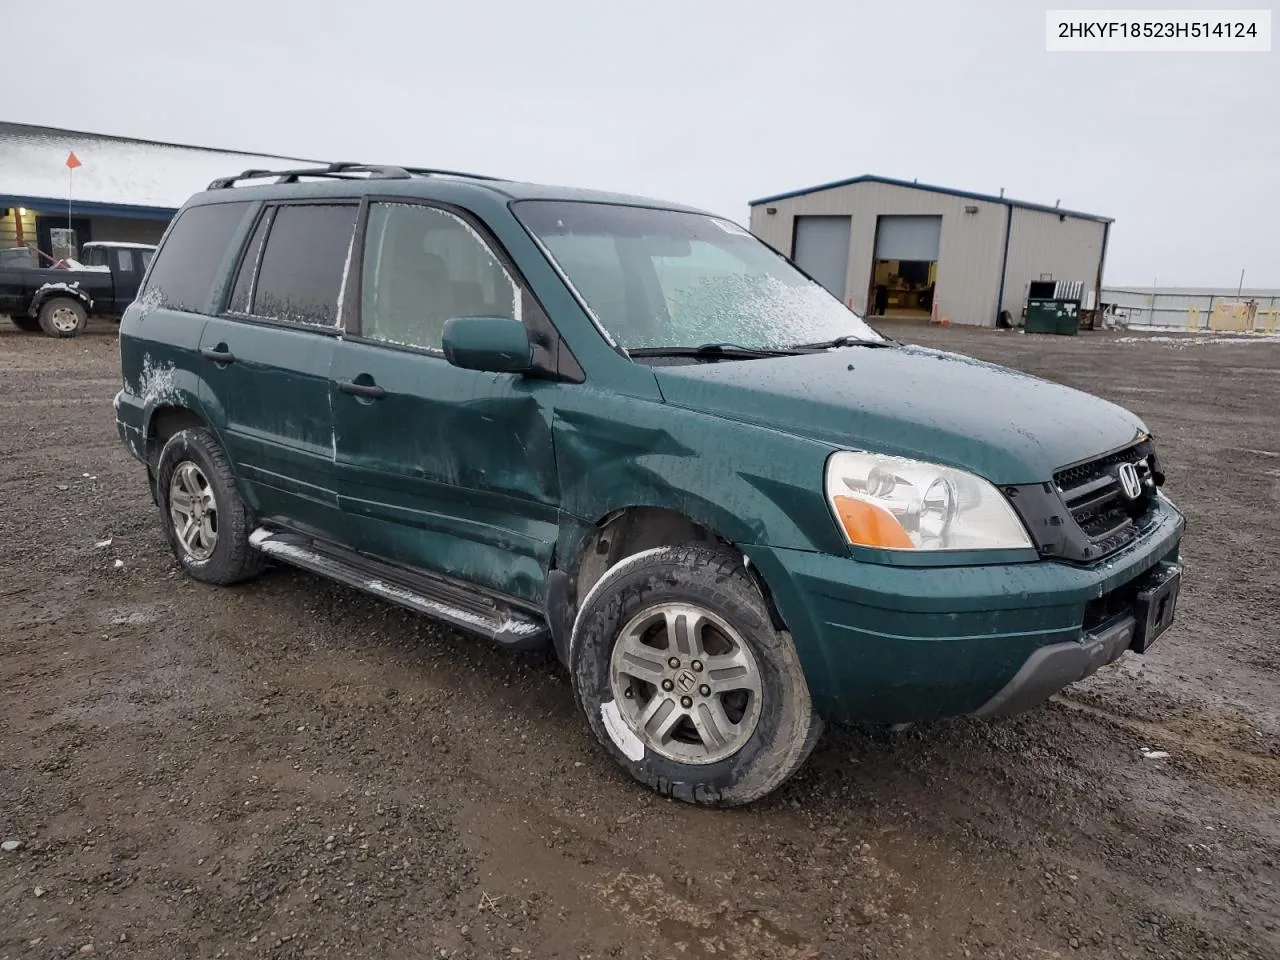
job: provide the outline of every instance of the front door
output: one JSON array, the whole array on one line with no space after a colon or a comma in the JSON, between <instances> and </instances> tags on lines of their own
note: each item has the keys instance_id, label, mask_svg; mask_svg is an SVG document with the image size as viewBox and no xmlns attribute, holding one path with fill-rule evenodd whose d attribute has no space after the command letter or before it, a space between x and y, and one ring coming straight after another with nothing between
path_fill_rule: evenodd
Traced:
<instances>
[{"instance_id":1,"label":"front door","mask_svg":"<svg viewBox=\"0 0 1280 960\"><path fill-rule=\"evenodd\" d=\"M560 385L509 374L482 373L453 367L442 357L441 342L445 322L453 316L521 316L526 295L478 231L451 212L412 202L373 202L369 207L361 267L358 335L337 343L331 373L339 499L360 549L382 558L460 578L524 600L540 601L558 530L558 491L551 431L552 405Z\"/></svg>"},{"instance_id":2,"label":"front door","mask_svg":"<svg viewBox=\"0 0 1280 960\"><path fill-rule=\"evenodd\" d=\"M337 500L334 475L334 425L329 400L329 375L339 332L339 301L359 208L357 204L285 204L264 211L247 246L225 312L207 322L200 344L211 411L256 514L269 522L341 543L349 540Z\"/></svg>"}]
</instances>

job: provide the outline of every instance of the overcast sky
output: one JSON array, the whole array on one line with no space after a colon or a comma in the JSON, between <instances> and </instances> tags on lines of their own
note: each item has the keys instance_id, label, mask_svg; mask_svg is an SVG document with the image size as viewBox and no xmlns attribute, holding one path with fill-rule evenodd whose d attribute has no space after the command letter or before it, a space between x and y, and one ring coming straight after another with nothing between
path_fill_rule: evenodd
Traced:
<instances>
[{"instance_id":1,"label":"overcast sky","mask_svg":"<svg viewBox=\"0 0 1280 960\"><path fill-rule=\"evenodd\" d=\"M311 0L307 2L147 0L39 3L2 0L4 32L23 53L0 87L0 119L282 155L434 165L541 181L621 190L690 203L746 222L749 199L867 172L1052 204L1115 217L1106 275L1108 283L1234 286L1243 267L1246 286L1280 286L1280 54L1049 54L1044 51L1044 6L1025 2L856 3L845 0L644 0L524 0L513 2L410 0Z\"/></svg>"}]
</instances>

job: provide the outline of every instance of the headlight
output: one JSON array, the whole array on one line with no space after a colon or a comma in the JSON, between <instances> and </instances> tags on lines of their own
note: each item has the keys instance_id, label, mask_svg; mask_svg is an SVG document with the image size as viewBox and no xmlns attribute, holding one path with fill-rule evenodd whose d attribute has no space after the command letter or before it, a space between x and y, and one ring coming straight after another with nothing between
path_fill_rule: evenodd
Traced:
<instances>
[{"instance_id":1,"label":"headlight","mask_svg":"<svg viewBox=\"0 0 1280 960\"><path fill-rule=\"evenodd\" d=\"M1002 494L990 482L966 472L921 461L844 450L829 457L825 482L827 499L840 526L851 544L882 549L931 551L1029 548L1034 546L1020 520Z\"/></svg>"}]
</instances>

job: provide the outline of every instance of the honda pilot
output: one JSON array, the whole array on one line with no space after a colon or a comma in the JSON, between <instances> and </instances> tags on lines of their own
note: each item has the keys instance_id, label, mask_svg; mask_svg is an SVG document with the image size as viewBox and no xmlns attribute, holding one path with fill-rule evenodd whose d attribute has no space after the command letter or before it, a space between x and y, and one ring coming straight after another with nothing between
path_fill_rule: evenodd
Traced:
<instances>
[{"instance_id":1,"label":"honda pilot","mask_svg":"<svg viewBox=\"0 0 1280 960\"><path fill-rule=\"evenodd\" d=\"M1170 627L1178 597L1183 517L1162 491L1164 476L1151 431L1128 410L1064 386L954 354L892 341L734 221L653 200L412 168L339 165L225 177L189 200L173 221L121 326L122 387L115 400L119 436L145 468L176 561L193 579L226 586L250 579L270 561L291 564L513 648L550 647L567 668L578 704L601 747L636 780L681 801L741 805L770 794L806 760L826 722L908 723L961 715L993 718L1029 708L1130 651L1141 655Z\"/></svg>"}]
</instances>

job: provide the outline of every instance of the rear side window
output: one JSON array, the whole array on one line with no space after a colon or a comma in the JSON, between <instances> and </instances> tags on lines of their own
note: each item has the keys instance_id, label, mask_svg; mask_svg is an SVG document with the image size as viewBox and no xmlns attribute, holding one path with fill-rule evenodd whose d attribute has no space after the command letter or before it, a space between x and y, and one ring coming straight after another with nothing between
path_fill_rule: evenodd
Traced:
<instances>
[{"instance_id":1,"label":"rear side window","mask_svg":"<svg viewBox=\"0 0 1280 960\"><path fill-rule=\"evenodd\" d=\"M153 298L162 306L178 310L200 312L206 309L217 274L234 235L250 206L246 201L190 207L181 213L158 252L143 295Z\"/></svg>"},{"instance_id":2,"label":"rear side window","mask_svg":"<svg viewBox=\"0 0 1280 960\"><path fill-rule=\"evenodd\" d=\"M88 247L82 251L82 255L80 261L83 265L92 267L105 266L109 266L107 259L107 249L99 247Z\"/></svg>"},{"instance_id":3,"label":"rear side window","mask_svg":"<svg viewBox=\"0 0 1280 960\"><path fill-rule=\"evenodd\" d=\"M307 204L281 207L276 210L261 256L250 312L256 316L312 325L335 326L339 319L338 304L355 229L358 207L354 205Z\"/></svg>"}]
</instances>

